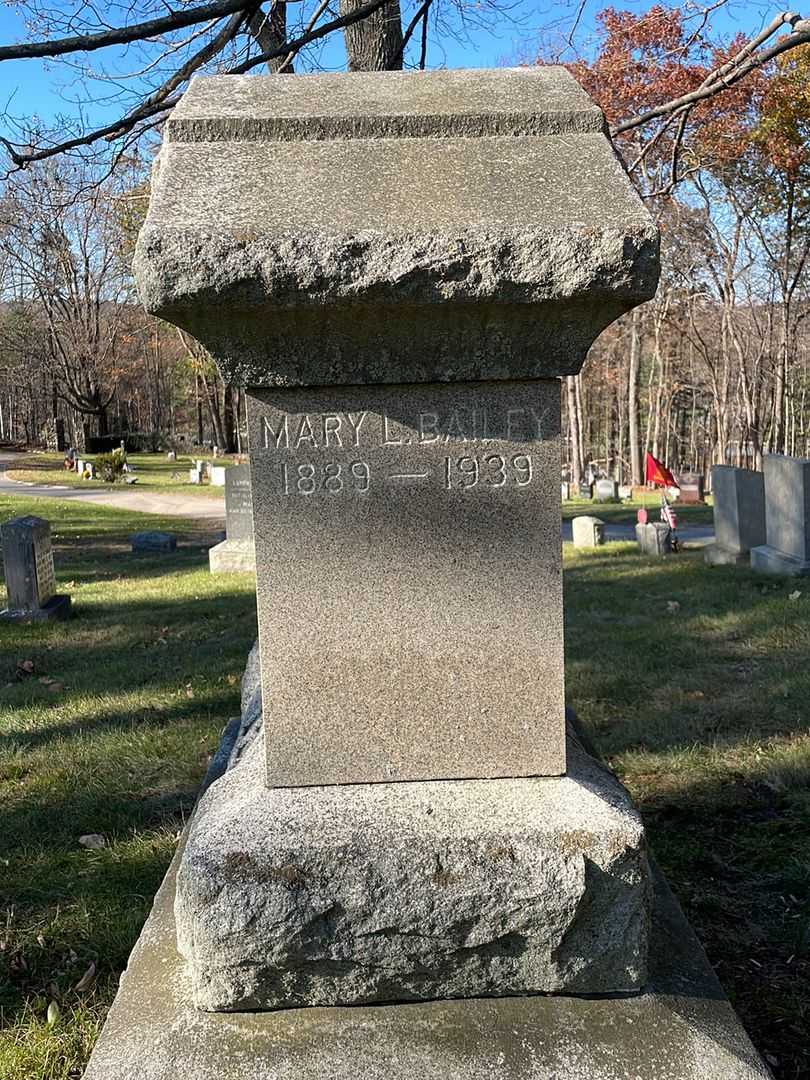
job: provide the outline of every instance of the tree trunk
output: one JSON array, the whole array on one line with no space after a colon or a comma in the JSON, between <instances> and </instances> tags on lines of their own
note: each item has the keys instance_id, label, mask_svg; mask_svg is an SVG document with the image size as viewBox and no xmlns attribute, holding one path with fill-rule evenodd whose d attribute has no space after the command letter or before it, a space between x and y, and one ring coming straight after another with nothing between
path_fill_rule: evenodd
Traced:
<instances>
[{"instance_id":1,"label":"tree trunk","mask_svg":"<svg viewBox=\"0 0 810 1080\"><path fill-rule=\"evenodd\" d=\"M577 402L575 376L566 376L567 396L567 405L569 425L569 438L571 477L572 483L577 490L582 480L582 464L579 425L579 416Z\"/></svg>"},{"instance_id":2,"label":"tree trunk","mask_svg":"<svg viewBox=\"0 0 810 1080\"><path fill-rule=\"evenodd\" d=\"M349 71L401 70L403 65L402 54L403 38L399 0L390 0L387 4L373 12L370 16L344 28L344 37ZM349 15L363 5L364 0L340 0L339 11L341 16Z\"/></svg>"},{"instance_id":3,"label":"tree trunk","mask_svg":"<svg viewBox=\"0 0 810 1080\"><path fill-rule=\"evenodd\" d=\"M639 436L639 402L638 398L640 358L640 333L638 308L631 314L628 386L628 424L631 485L640 486L642 482L641 459Z\"/></svg>"},{"instance_id":4,"label":"tree trunk","mask_svg":"<svg viewBox=\"0 0 810 1080\"><path fill-rule=\"evenodd\" d=\"M236 453L234 395L233 388L231 384L226 383L224 387L223 402L223 421L222 423L224 442L223 450L228 453Z\"/></svg>"}]
</instances>

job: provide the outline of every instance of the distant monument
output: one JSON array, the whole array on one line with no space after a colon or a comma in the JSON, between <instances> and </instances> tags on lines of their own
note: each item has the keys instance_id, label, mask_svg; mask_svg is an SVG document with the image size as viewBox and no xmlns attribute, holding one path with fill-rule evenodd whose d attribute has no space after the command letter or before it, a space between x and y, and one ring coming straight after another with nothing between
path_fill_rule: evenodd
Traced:
<instances>
[{"instance_id":1,"label":"distant monument","mask_svg":"<svg viewBox=\"0 0 810 1080\"><path fill-rule=\"evenodd\" d=\"M135 953L86 1077L320 1077L373 1080L660 1076L744 1077L765 1076L671 897L650 872L642 823L623 788L565 726L560 524L560 376L577 373L594 338L609 322L654 294L658 272L657 231L605 137L603 116L563 68L535 67L509 70L196 79L169 120L136 260L138 284L148 309L194 333L247 396L264 731L233 764L227 739L176 864Z\"/></svg>"},{"instance_id":2,"label":"distant monument","mask_svg":"<svg viewBox=\"0 0 810 1080\"><path fill-rule=\"evenodd\" d=\"M765 502L766 544L751 548L751 567L757 571L789 576L810 576L810 459L797 459L782 455L770 454L763 457Z\"/></svg>"},{"instance_id":3,"label":"distant monument","mask_svg":"<svg viewBox=\"0 0 810 1080\"><path fill-rule=\"evenodd\" d=\"M766 540L764 476L762 472L720 465L712 467L712 487L715 542L704 549L704 559L709 564L749 564L751 549L765 544Z\"/></svg>"},{"instance_id":4,"label":"distant monument","mask_svg":"<svg viewBox=\"0 0 810 1080\"><path fill-rule=\"evenodd\" d=\"M22 621L32 621L68 618L72 600L67 594L57 594L49 522L36 516L24 516L9 520L0 526L8 607L1 613L4 618Z\"/></svg>"},{"instance_id":5,"label":"distant monument","mask_svg":"<svg viewBox=\"0 0 810 1080\"><path fill-rule=\"evenodd\" d=\"M226 539L209 550L209 564L211 573L255 571L255 557L253 539L253 519L251 501L250 467L246 464L225 468Z\"/></svg>"}]
</instances>

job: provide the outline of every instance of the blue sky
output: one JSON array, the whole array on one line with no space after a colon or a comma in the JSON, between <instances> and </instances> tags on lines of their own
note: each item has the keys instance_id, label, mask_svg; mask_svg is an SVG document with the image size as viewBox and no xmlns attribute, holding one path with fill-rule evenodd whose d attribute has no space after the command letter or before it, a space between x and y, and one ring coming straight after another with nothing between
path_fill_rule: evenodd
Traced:
<instances>
[{"instance_id":1,"label":"blue sky","mask_svg":"<svg viewBox=\"0 0 810 1080\"><path fill-rule=\"evenodd\" d=\"M550 4L533 0L510 0L509 12L489 28L470 26L466 38L456 39L446 36L430 47L427 66L468 67L487 67L529 59L536 54L540 42L562 42L571 27L577 7L575 3ZM61 115L75 115L75 109L71 104L67 73L63 68L34 61L0 63L0 102L12 115L29 117L35 114L49 126ZM742 3L732 0L713 15L712 24L718 33L728 37L739 30L752 34L779 9L763 3ZM23 21L13 6L2 6L0 10L0 43L6 44L23 39L25 34ZM587 50L592 40L597 10L608 5L607 0L587 5L579 24L578 41L581 49ZM338 40L323 49L322 62L328 67L341 68L342 51ZM637 0L615 0L616 7L640 11L651 5ZM112 115L114 110L95 105L89 118L97 123ZM458 16L449 20L458 29ZM469 11L476 12L474 0ZM570 51L564 59L575 58Z\"/></svg>"}]
</instances>

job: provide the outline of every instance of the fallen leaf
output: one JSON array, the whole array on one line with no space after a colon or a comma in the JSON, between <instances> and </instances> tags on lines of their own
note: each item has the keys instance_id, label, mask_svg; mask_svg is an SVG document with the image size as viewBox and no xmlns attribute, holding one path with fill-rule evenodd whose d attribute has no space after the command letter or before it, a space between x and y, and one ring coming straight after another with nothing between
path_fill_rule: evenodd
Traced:
<instances>
[{"instance_id":1,"label":"fallen leaf","mask_svg":"<svg viewBox=\"0 0 810 1080\"><path fill-rule=\"evenodd\" d=\"M44 938L42 934L38 934L36 939L41 948L45 948L46 943Z\"/></svg>"},{"instance_id":2,"label":"fallen leaf","mask_svg":"<svg viewBox=\"0 0 810 1080\"><path fill-rule=\"evenodd\" d=\"M25 660L17 661L17 674L19 679L29 675L33 674L34 668L34 664L33 660L27 659Z\"/></svg>"},{"instance_id":3,"label":"fallen leaf","mask_svg":"<svg viewBox=\"0 0 810 1080\"><path fill-rule=\"evenodd\" d=\"M96 976L96 966L94 962L91 962L81 979L75 985L74 990L78 992L83 992L92 988L95 982Z\"/></svg>"},{"instance_id":4,"label":"fallen leaf","mask_svg":"<svg viewBox=\"0 0 810 1080\"><path fill-rule=\"evenodd\" d=\"M802 595L801 591L797 590L788 595L790 596L787 598L791 601L795 601L799 599Z\"/></svg>"},{"instance_id":5,"label":"fallen leaf","mask_svg":"<svg viewBox=\"0 0 810 1080\"><path fill-rule=\"evenodd\" d=\"M47 676L43 676L38 679L40 684L48 686L54 682L54 680Z\"/></svg>"},{"instance_id":6,"label":"fallen leaf","mask_svg":"<svg viewBox=\"0 0 810 1080\"><path fill-rule=\"evenodd\" d=\"M104 836L100 834L86 834L79 837L79 844L84 847L91 850L98 850L106 847L106 840Z\"/></svg>"},{"instance_id":7,"label":"fallen leaf","mask_svg":"<svg viewBox=\"0 0 810 1080\"><path fill-rule=\"evenodd\" d=\"M60 1015L60 1010L56 1001L51 1001L48 1007L47 1014L47 1024L52 1027L58 1022Z\"/></svg>"},{"instance_id":8,"label":"fallen leaf","mask_svg":"<svg viewBox=\"0 0 810 1080\"><path fill-rule=\"evenodd\" d=\"M227 674L227 681L229 685L235 685L237 681L237 676L232 674Z\"/></svg>"},{"instance_id":9,"label":"fallen leaf","mask_svg":"<svg viewBox=\"0 0 810 1080\"><path fill-rule=\"evenodd\" d=\"M669 600L671 601L667 601L666 607L669 614L673 614L677 613L680 609L680 602L673 600Z\"/></svg>"}]
</instances>

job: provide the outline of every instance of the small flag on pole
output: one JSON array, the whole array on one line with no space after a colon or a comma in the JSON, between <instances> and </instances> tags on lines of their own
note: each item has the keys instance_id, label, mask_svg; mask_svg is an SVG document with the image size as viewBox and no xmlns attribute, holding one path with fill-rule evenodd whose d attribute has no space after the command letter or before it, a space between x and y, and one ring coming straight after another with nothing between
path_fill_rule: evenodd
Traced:
<instances>
[{"instance_id":1,"label":"small flag on pole","mask_svg":"<svg viewBox=\"0 0 810 1080\"><path fill-rule=\"evenodd\" d=\"M645 469L645 481L658 486L680 488L672 474L663 463L656 459L649 452L646 454Z\"/></svg>"}]
</instances>

